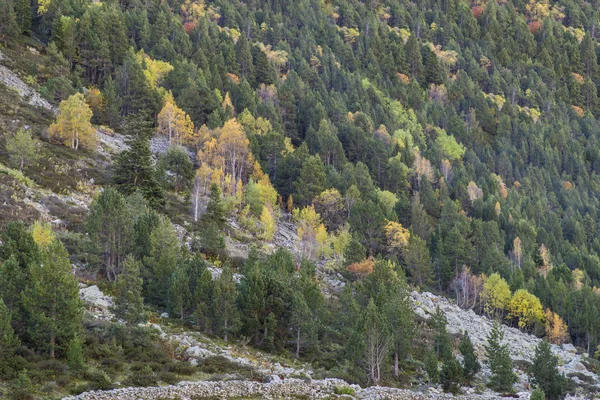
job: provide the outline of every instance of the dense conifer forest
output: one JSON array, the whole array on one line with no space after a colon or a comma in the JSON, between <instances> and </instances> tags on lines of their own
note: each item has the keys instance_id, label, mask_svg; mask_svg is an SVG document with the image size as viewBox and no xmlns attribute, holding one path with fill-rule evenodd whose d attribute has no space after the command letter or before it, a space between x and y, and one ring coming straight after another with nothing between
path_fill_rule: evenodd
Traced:
<instances>
[{"instance_id":1,"label":"dense conifer forest","mask_svg":"<svg viewBox=\"0 0 600 400\"><path fill-rule=\"evenodd\" d=\"M400 0L104 0L0 0L0 51L53 109L20 112L10 107L9 87L1 83L0 183L12 182L2 194L0 263L0 388L15 398L32 398L53 380L58 384L48 392L65 394L112 387L118 378L135 387L176 381L197 371L169 355L169 346L141 324L167 310L173 323L217 338L312 363L324 374L366 385L406 386L416 381L438 383L450 393L470 384L481 368L468 334L460 338L460 361L455 357L443 314L424 324L411 310L410 291L429 291L452 298L456 304L546 340L537 348L533 383L551 399L563 398L570 385L558 372L547 343L574 343L595 360L600 356L600 117L598 52L600 4L597 0L473 0L410 1ZM15 210L19 184L63 194L78 191L90 195L89 209L63 217L64 225ZM115 325L90 323L78 297L78 279L98 284L114 297ZM516 379L498 326L485 349L493 378L488 385L498 392L510 392ZM99 142L120 134L129 146L113 157L97 152ZM63 176L50 159L69 164L91 159L104 163ZM334 293L323 287L322 271L338 273L347 284ZM292 230L297 238L287 250L276 240L283 226ZM150 143L159 137L168 148L158 153ZM241 257L231 254L236 242L249 250Z\"/></svg>"}]
</instances>

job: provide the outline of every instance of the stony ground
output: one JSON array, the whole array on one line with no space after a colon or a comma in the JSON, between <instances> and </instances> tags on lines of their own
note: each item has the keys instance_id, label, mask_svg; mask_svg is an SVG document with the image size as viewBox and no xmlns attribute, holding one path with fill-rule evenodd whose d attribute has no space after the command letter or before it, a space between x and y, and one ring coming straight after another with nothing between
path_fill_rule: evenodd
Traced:
<instances>
[{"instance_id":1,"label":"stony ground","mask_svg":"<svg viewBox=\"0 0 600 400\"><path fill-rule=\"evenodd\" d=\"M481 359L483 359L483 346L492 327L492 320L477 314L472 310L463 310L445 298L427 292L419 293L415 291L411 295L416 313L424 318L428 318L434 313L437 306L444 312L448 321L448 329L451 334L456 334L462 332L468 332L476 348ZM574 380L577 385L592 391L597 391L600 384L600 377L585 366L586 358L584 354L579 354L577 349L572 344L563 344L562 346L552 345L552 350L559 358L559 369L567 376ZM534 357L535 348L541 339L522 332L518 329L506 326L502 326L505 336L505 342L510 344L511 356L515 364L522 367L529 365ZM527 382L528 378L525 374L520 373L520 389ZM481 377L485 380L485 368Z\"/></svg>"},{"instance_id":2,"label":"stony ground","mask_svg":"<svg viewBox=\"0 0 600 400\"><path fill-rule=\"evenodd\" d=\"M199 399L208 398L215 399L248 398L275 399L301 398L314 399L343 397L335 393L341 388L351 388L355 394L344 398L367 399L413 400L438 399L490 400L502 398L491 392L480 394L471 393L455 397L441 393L438 388L428 388L424 393L385 387L371 387L363 389L356 385L349 385L346 381L334 379L316 380L310 379L313 372L309 365L291 364L264 353L237 346L226 346L198 333L165 331L159 324L153 324L164 339L175 343L181 358L195 365L207 358L219 356L244 367L252 368L258 375L267 377L268 383L234 380L214 382L183 382L177 385L146 388L130 388L89 392L65 399L70 400L118 400ZM483 344L492 325L490 320L469 310L462 310L445 298L428 293L411 293L416 314L428 319L438 306L443 310L448 320L449 333L468 331L479 353L483 355ZM562 371L583 386L593 390L599 378L583 365L584 358L572 345L553 346L553 350L560 358ZM516 329L504 326L506 340L511 343L513 361L518 365L531 362L534 349L539 340ZM104 294L95 286L81 288L81 295L96 318L109 320L113 318L109 310L113 300ZM517 387L519 398L528 399L530 394L525 388L528 377L522 372ZM484 370L479 377L485 381L489 372ZM590 394L584 394L576 399L590 399Z\"/></svg>"},{"instance_id":3,"label":"stony ground","mask_svg":"<svg viewBox=\"0 0 600 400\"><path fill-rule=\"evenodd\" d=\"M141 400L176 399L185 400L246 398L275 399L330 399L335 398L381 400L385 399L394 400L434 400L438 399L487 400L501 399L501 397L492 395L467 395L455 396L437 393L422 393L401 389L395 389L383 387L371 387L363 389L356 385L348 385L345 381L337 379L314 380L308 381L297 379L288 379L284 381L263 383L244 381L210 382L182 382L177 385L161 387L119 389L108 391L87 392L76 396L67 397L62 400ZM344 389L345 394L349 392L354 394L338 395Z\"/></svg>"}]
</instances>

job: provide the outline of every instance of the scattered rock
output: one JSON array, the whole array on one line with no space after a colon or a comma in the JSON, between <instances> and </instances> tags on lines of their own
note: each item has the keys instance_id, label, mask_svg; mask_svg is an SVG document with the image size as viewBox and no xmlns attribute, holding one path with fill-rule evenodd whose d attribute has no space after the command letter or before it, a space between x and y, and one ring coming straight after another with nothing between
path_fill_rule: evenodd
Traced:
<instances>
[{"instance_id":1,"label":"scattered rock","mask_svg":"<svg viewBox=\"0 0 600 400\"><path fill-rule=\"evenodd\" d=\"M96 285L93 285L88 287L80 289L80 297L87 305L101 309L108 309L113 305L113 301L111 297L104 294Z\"/></svg>"},{"instance_id":2,"label":"scattered rock","mask_svg":"<svg viewBox=\"0 0 600 400\"><path fill-rule=\"evenodd\" d=\"M13 89L28 103L33 106L43 108L51 111L55 111L55 108L47 101L40 96L38 92L29 86L13 72L4 66L0 65L0 82ZM0 60L4 58L4 54L0 53Z\"/></svg>"}]
</instances>

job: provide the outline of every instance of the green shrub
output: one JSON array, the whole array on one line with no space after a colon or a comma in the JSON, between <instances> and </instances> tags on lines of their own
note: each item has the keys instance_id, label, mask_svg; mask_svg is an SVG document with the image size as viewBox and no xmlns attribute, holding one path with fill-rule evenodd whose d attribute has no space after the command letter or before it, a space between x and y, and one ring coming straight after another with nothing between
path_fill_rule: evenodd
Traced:
<instances>
[{"instance_id":1,"label":"green shrub","mask_svg":"<svg viewBox=\"0 0 600 400\"><path fill-rule=\"evenodd\" d=\"M168 363L164 365L164 370L170 372L180 375L188 376L192 375L196 372L197 368L188 363L184 362L173 361Z\"/></svg>"},{"instance_id":2,"label":"green shrub","mask_svg":"<svg viewBox=\"0 0 600 400\"><path fill-rule=\"evenodd\" d=\"M133 386L139 386L144 387L149 386L153 386L157 385L158 381L158 377L156 375L149 366L141 371L133 372L126 380L126 384Z\"/></svg>"},{"instance_id":3,"label":"green shrub","mask_svg":"<svg viewBox=\"0 0 600 400\"><path fill-rule=\"evenodd\" d=\"M158 376L158 380L166 384L174 384L179 382L180 381L176 374L166 371L161 371L156 375Z\"/></svg>"},{"instance_id":4,"label":"green shrub","mask_svg":"<svg viewBox=\"0 0 600 400\"><path fill-rule=\"evenodd\" d=\"M104 371L98 370L92 370L85 371L84 376L88 383L86 390L108 390L113 388L113 386L108 375Z\"/></svg>"},{"instance_id":5,"label":"green shrub","mask_svg":"<svg viewBox=\"0 0 600 400\"><path fill-rule=\"evenodd\" d=\"M335 386L334 391L335 394L340 395L351 395L351 396L355 395L355 390L352 388L348 386Z\"/></svg>"}]
</instances>

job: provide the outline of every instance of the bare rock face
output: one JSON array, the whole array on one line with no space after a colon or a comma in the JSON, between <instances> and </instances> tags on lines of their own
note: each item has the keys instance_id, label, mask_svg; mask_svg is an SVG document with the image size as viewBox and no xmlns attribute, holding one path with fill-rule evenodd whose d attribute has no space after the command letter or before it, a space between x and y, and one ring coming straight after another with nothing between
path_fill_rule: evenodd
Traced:
<instances>
[{"instance_id":1,"label":"bare rock face","mask_svg":"<svg viewBox=\"0 0 600 400\"><path fill-rule=\"evenodd\" d=\"M51 111L55 111L54 107L47 101L40 96L39 93L29 86L14 73L4 66L0 65L0 82L1 82L8 87L14 90L28 103L33 106L43 108ZM4 54L0 52L0 61L4 58Z\"/></svg>"}]
</instances>

